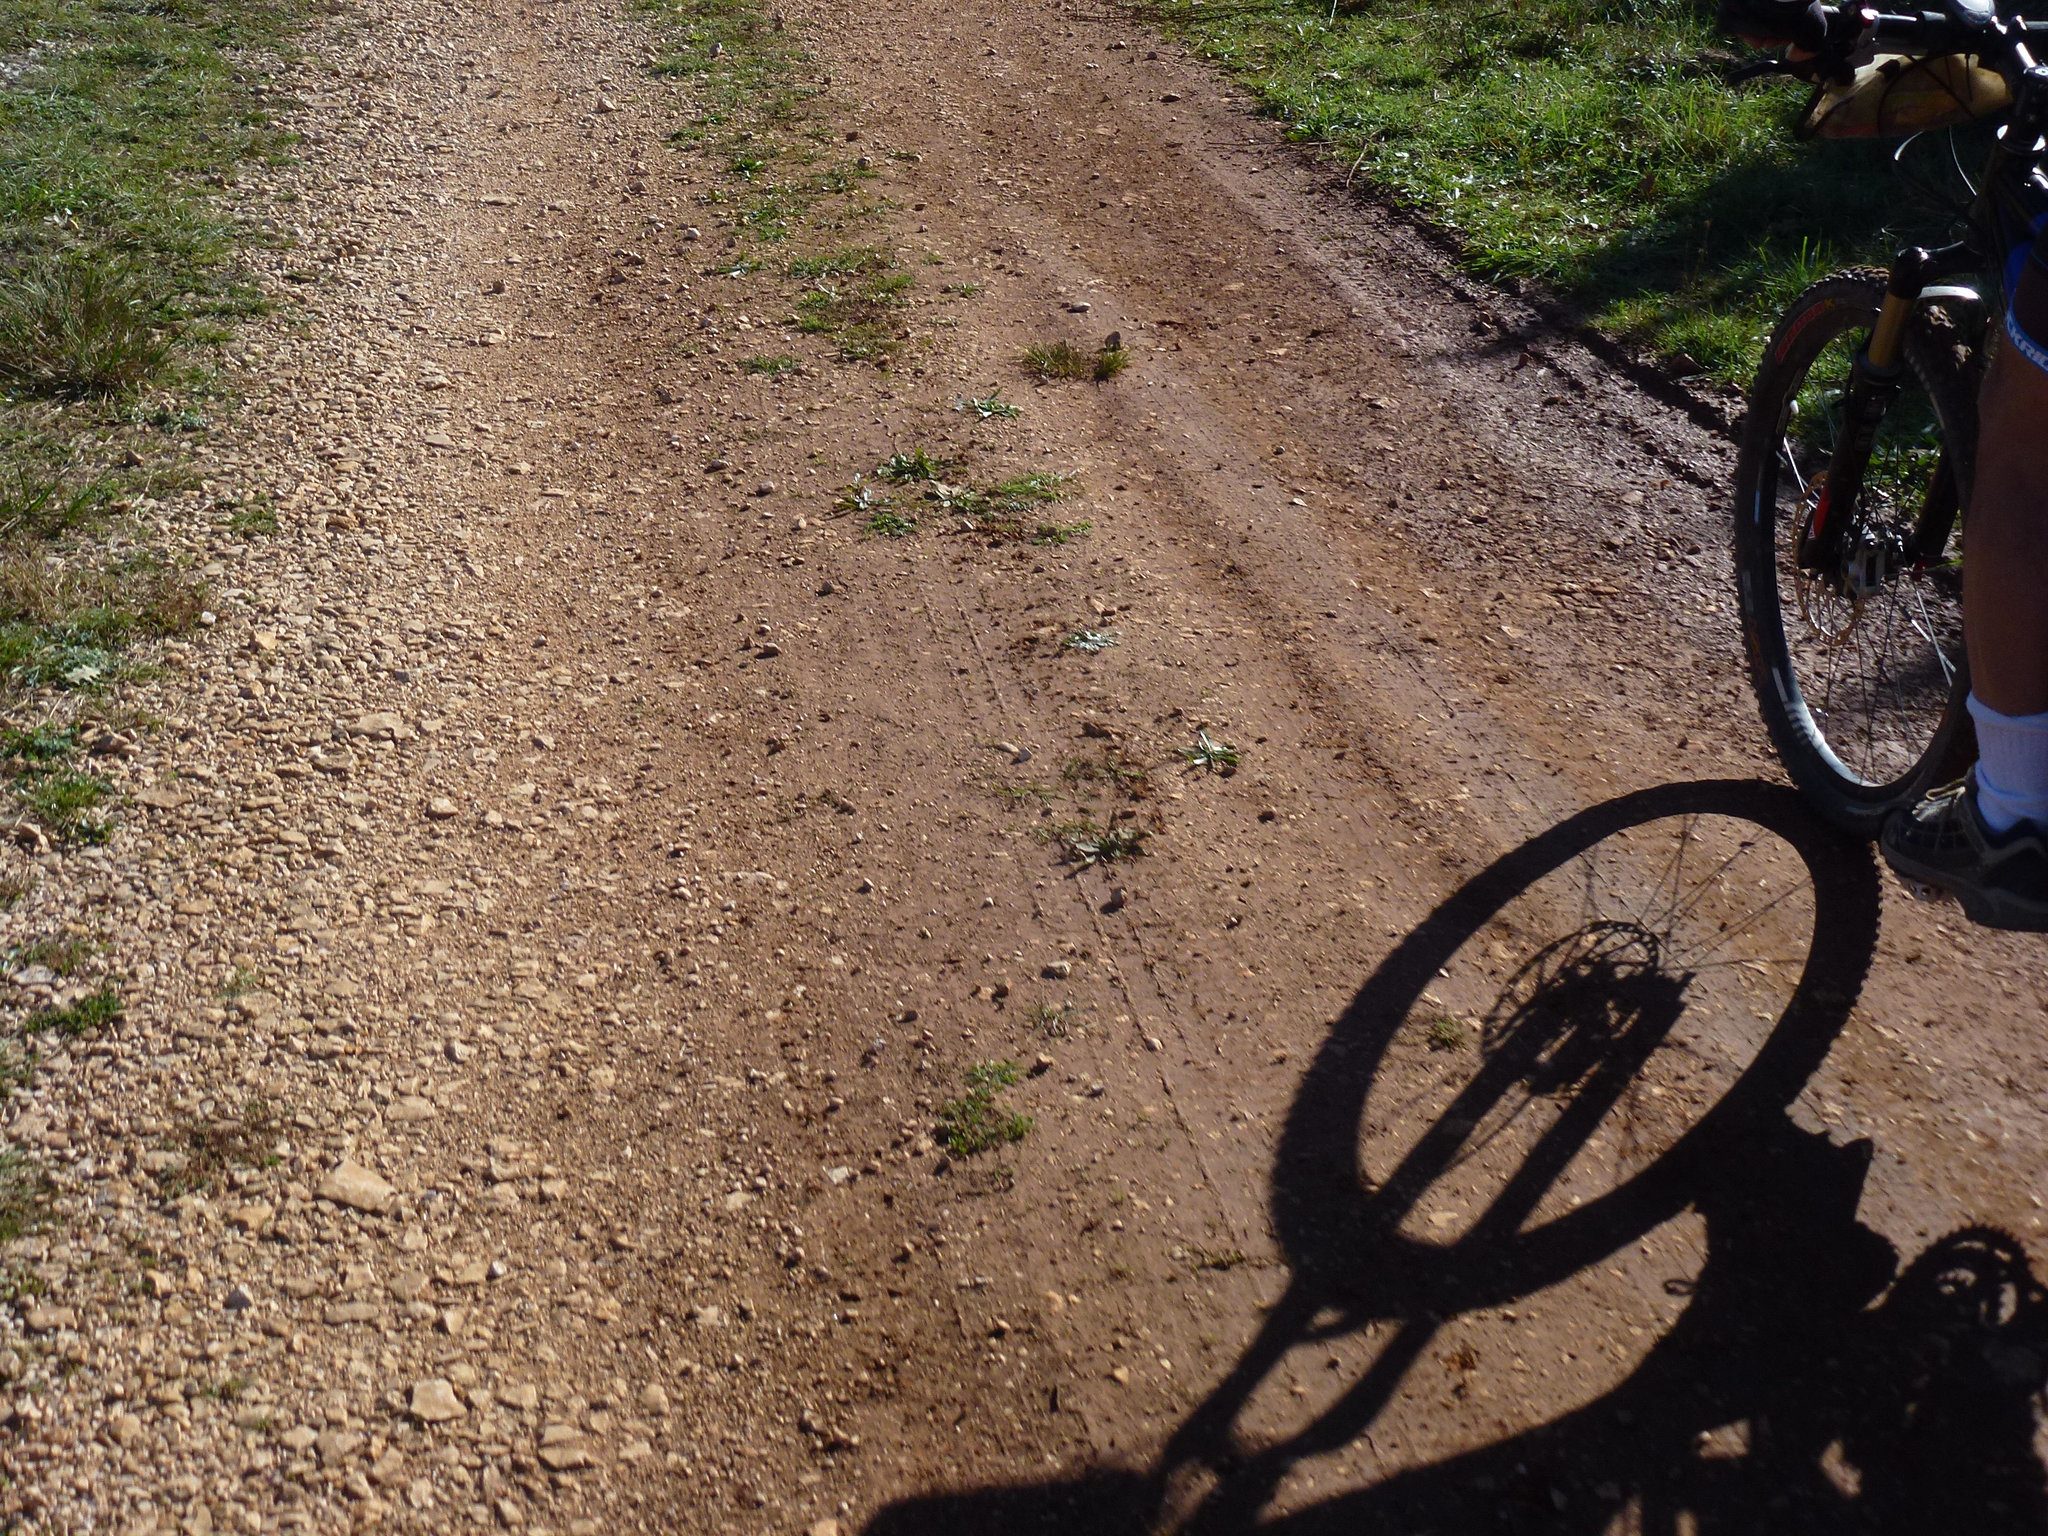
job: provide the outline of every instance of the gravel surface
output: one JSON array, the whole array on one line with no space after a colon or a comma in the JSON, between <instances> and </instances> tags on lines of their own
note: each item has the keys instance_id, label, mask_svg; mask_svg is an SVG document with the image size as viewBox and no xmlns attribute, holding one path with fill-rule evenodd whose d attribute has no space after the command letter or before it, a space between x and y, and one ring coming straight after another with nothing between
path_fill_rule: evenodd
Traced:
<instances>
[{"instance_id":1,"label":"gravel surface","mask_svg":"<svg viewBox=\"0 0 2048 1536\"><path fill-rule=\"evenodd\" d=\"M130 804L104 847L14 847L0 943L86 934L97 948L12 975L23 1010L120 991L122 1019L42 1046L5 1110L17 1191L44 1212L7 1250L1 1512L34 1530L905 1530L1243 1525L1286 1511L1371 1529L1599 1511L1574 1529L1777 1496L1834 1519L1905 1441L1851 1436L1843 1361L1919 1358L1855 1330L1946 1232L1996 1226L2017 1296L2039 1228L2041 959L1894 889L1786 807L1744 695L1717 509L1728 450L1496 294L1476 293L1413 234L1241 114L1225 85L1106 8L887 3L852 14L790 8L813 98L758 141L829 186L795 207L789 255L872 246L916 278L880 369L812 332L721 139L692 144L710 73L651 76L648 18L585 1L370 4L320 17L293 76L305 161L232 192L298 238L260 260L277 307L244 341L247 405L182 503L142 509L211 574L217 622L132 690L137 722L94 748ZM1551 1158L1600 1074L1516 1077L1520 1118L1470 1097L1565 973L1603 978L1601 1040L1645 1039L1626 1085ZM872 479L887 455L923 446L966 486L1058 473L1065 496L1009 528L944 489ZM2000 1365L1999 1464L2035 1478L2032 1339L1978 1318ZM1115 331L1132 361L1111 383L1035 386L1017 356L1055 338L1092 352ZM270 491L281 531L238 543L201 513L218 485ZM1763 1117L1732 1147L1684 1137L1724 1095ZM1746 1451L1767 1409L1813 1432L1776 1468ZM900 539L864 531L860 484L916 522ZM1426 1133L1494 1128L1442 1163ZM1660 784L1662 797L1574 823L1575 812ZM1587 958L1610 916L1639 949ZM1023 415L977 419L992 388Z\"/></svg>"}]
</instances>

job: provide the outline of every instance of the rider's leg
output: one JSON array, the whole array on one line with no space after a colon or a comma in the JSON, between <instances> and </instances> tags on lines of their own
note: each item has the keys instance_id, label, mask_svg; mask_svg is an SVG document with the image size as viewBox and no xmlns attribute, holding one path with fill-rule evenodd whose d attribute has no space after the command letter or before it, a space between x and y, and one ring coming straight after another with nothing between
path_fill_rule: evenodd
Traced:
<instances>
[{"instance_id":1,"label":"rider's leg","mask_svg":"<svg viewBox=\"0 0 2048 1536\"><path fill-rule=\"evenodd\" d=\"M1881 841L1886 857L1899 872L1953 890L1973 920L1999 927L2048 932L2048 341L2048 270L2037 249L2014 288L2006 337L1996 346L1982 395L1976 477L1964 532L1965 617L1980 758L1970 783L1941 790L1886 824Z\"/></svg>"},{"instance_id":2,"label":"rider's leg","mask_svg":"<svg viewBox=\"0 0 2048 1536\"><path fill-rule=\"evenodd\" d=\"M2048 440L2048 360L2026 339L2048 337L2048 270L2036 259L2028 261L2011 299L2017 336L1997 347L1983 388L1976 481L1965 533L1965 619L1974 695L1971 703L1980 742L1979 809L1993 831L2003 832L2022 819L2048 825Z\"/></svg>"}]
</instances>

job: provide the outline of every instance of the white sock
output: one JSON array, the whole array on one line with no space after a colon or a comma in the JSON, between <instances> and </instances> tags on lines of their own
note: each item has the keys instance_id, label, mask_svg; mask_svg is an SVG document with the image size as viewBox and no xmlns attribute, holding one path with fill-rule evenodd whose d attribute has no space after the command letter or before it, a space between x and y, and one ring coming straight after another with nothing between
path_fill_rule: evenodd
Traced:
<instances>
[{"instance_id":1,"label":"white sock","mask_svg":"<svg viewBox=\"0 0 2048 1536\"><path fill-rule=\"evenodd\" d=\"M1983 704L1972 692L1967 704L1976 726L1980 755L1976 770L1978 810L1991 831L2002 834L2024 821L2048 828L2048 712L2019 717L2003 715Z\"/></svg>"}]
</instances>

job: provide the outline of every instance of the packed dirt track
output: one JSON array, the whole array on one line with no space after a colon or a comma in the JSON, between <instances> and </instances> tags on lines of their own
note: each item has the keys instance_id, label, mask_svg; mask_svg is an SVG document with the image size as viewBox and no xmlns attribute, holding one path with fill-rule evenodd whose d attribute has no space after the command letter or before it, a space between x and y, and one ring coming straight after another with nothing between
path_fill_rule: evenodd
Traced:
<instances>
[{"instance_id":1,"label":"packed dirt track","mask_svg":"<svg viewBox=\"0 0 2048 1536\"><path fill-rule=\"evenodd\" d=\"M49 1220L12 1244L6 1511L32 1530L1014 1531L2039 1531L2048 1515L2036 1398L2048 1373L2048 1304L2037 1282L2045 979L2038 944L1979 934L1816 825L1777 778L1747 696L1723 550L1728 447L1446 262L1426 240L1243 111L1224 82L1116 7L1023 0L796 6L758 30L760 110L707 109L743 47L680 69L656 17L581 0L378 1L326 16L293 79L304 163L236 193L288 231L225 463L275 489L279 535L213 543L220 622L147 688L165 726L116 762L135 809L104 850L9 854L40 876L8 939L88 921L125 989L121 1024L46 1055L7 1113L53 1192ZM1038 383L1020 359L1061 342L1110 378Z\"/></svg>"}]
</instances>

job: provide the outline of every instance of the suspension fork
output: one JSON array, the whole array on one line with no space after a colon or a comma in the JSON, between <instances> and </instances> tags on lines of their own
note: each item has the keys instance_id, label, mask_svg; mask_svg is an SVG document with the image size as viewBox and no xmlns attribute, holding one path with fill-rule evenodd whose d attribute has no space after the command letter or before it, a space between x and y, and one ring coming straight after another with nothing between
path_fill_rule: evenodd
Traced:
<instances>
[{"instance_id":1,"label":"suspension fork","mask_svg":"<svg viewBox=\"0 0 2048 1536\"><path fill-rule=\"evenodd\" d=\"M1867 463L1881 422L1895 400L1904 378L1904 351L1907 332L1924 286L1959 250L1951 247L1938 254L1915 246L1897 254L1890 269L1886 294L1865 347L1854 361L1844 403L1844 428L1834 447L1815 508L1800 541L1796 557L1799 568L1818 575L1836 572L1852 543Z\"/></svg>"}]
</instances>

